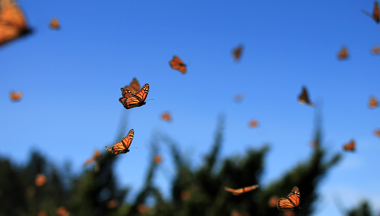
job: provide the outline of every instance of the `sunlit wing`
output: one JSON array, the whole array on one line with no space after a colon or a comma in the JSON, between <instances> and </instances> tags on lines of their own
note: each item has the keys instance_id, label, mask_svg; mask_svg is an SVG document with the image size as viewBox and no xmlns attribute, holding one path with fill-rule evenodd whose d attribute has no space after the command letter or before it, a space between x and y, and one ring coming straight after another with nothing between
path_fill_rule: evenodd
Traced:
<instances>
[{"instance_id":1,"label":"sunlit wing","mask_svg":"<svg viewBox=\"0 0 380 216\"><path fill-rule=\"evenodd\" d=\"M234 189L226 187L225 186L225 190L233 193L233 195L239 195L243 193L251 191L259 187L259 185L251 185L253 186L243 187L245 188Z\"/></svg>"},{"instance_id":2,"label":"sunlit wing","mask_svg":"<svg viewBox=\"0 0 380 216\"><path fill-rule=\"evenodd\" d=\"M27 25L26 20L23 13L17 5L17 3L12 0L0 0L0 46L15 39L29 34L31 33L31 29Z\"/></svg>"},{"instance_id":3,"label":"sunlit wing","mask_svg":"<svg viewBox=\"0 0 380 216\"><path fill-rule=\"evenodd\" d=\"M126 86L123 88L121 88L122 94L123 97L127 97L131 96L136 93L140 90L140 85L137 79L135 78L133 78L133 79L129 85L130 86ZM129 93L128 91L132 92L134 94Z\"/></svg>"},{"instance_id":4,"label":"sunlit wing","mask_svg":"<svg viewBox=\"0 0 380 216\"><path fill-rule=\"evenodd\" d=\"M135 94L127 90L128 94L129 93L133 95L128 97L123 97L119 98L119 102L122 103L125 108L128 109L136 107L139 107L146 104L145 100L149 92L149 84L146 84Z\"/></svg>"},{"instance_id":5,"label":"sunlit wing","mask_svg":"<svg viewBox=\"0 0 380 216\"><path fill-rule=\"evenodd\" d=\"M299 188L295 186L291 191L289 195L285 198L280 198L277 203L277 206L278 210L283 211L296 210L294 209L299 208L300 200L301 197L300 194Z\"/></svg>"},{"instance_id":6,"label":"sunlit wing","mask_svg":"<svg viewBox=\"0 0 380 216\"><path fill-rule=\"evenodd\" d=\"M179 71L183 74L186 74L187 70L186 66L180 58L176 56L173 56L173 58L170 62L169 60L169 66L170 64L171 68Z\"/></svg>"}]
</instances>

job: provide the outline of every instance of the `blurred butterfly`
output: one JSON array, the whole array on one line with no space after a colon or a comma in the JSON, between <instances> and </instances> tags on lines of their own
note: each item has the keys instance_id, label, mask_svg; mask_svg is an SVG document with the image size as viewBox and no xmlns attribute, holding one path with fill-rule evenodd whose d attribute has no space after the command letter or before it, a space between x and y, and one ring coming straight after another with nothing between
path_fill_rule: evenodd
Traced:
<instances>
[{"instance_id":1,"label":"blurred butterfly","mask_svg":"<svg viewBox=\"0 0 380 216\"><path fill-rule=\"evenodd\" d=\"M356 141L352 140L348 143L343 145L343 149L347 151L354 151L355 149L355 145L356 147L355 142Z\"/></svg>"},{"instance_id":2,"label":"blurred butterfly","mask_svg":"<svg viewBox=\"0 0 380 216\"><path fill-rule=\"evenodd\" d=\"M132 91L126 90L127 94L131 94L131 96L123 97L119 98L119 102L122 103L125 108L128 109L145 105L146 103L145 101L147 96L149 92L149 84L145 84L140 90L135 93L130 92Z\"/></svg>"},{"instance_id":3,"label":"blurred butterfly","mask_svg":"<svg viewBox=\"0 0 380 216\"><path fill-rule=\"evenodd\" d=\"M375 97L371 96L369 102L368 103L368 107L371 108L376 108L378 105L378 101Z\"/></svg>"},{"instance_id":4,"label":"blurred butterfly","mask_svg":"<svg viewBox=\"0 0 380 216\"><path fill-rule=\"evenodd\" d=\"M137 209L140 214L143 214L147 212L148 210L146 206L144 205L146 204L141 203L139 205L138 203Z\"/></svg>"},{"instance_id":5,"label":"blurred butterfly","mask_svg":"<svg viewBox=\"0 0 380 216\"><path fill-rule=\"evenodd\" d=\"M116 200L118 199L113 199L109 201L108 201L106 205L108 209L112 209L116 208L119 204L120 203Z\"/></svg>"},{"instance_id":6,"label":"blurred butterfly","mask_svg":"<svg viewBox=\"0 0 380 216\"><path fill-rule=\"evenodd\" d=\"M348 53L348 49L346 47L342 47L340 51L339 51L337 56L338 58L338 59L342 60L347 59L349 54Z\"/></svg>"},{"instance_id":7,"label":"blurred butterfly","mask_svg":"<svg viewBox=\"0 0 380 216\"><path fill-rule=\"evenodd\" d=\"M302 87L302 91L301 93L298 97L298 102L301 104L306 104L310 106L314 106L314 105L309 99L308 92L305 86Z\"/></svg>"},{"instance_id":8,"label":"blurred butterfly","mask_svg":"<svg viewBox=\"0 0 380 216\"><path fill-rule=\"evenodd\" d=\"M133 79L129 85L130 86L126 86L123 88L121 88L123 98L124 97L128 97L133 95L129 93L126 91L129 91L133 93L134 95L137 91L141 90L139 89L141 88L139 83L137 79L135 78L133 78Z\"/></svg>"},{"instance_id":9,"label":"blurred butterfly","mask_svg":"<svg viewBox=\"0 0 380 216\"><path fill-rule=\"evenodd\" d=\"M179 71L183 74L186 74L187 71L186 66L180 58L176 56L173 56L173 58L169 63L172 69L178 70Z\"/></svg>"},{"instance_id":10,"label":"blurred butterfly","mask_svg":"<svg viewBox=\"0 0 380 216\"><path fill-rule=\"evenodd\" d=\"M268 202L268 206L271 208L275 208L279 199L278 197L274 195L274 196L271 197Z\"/></svg>"},{"instance_id":11,"label":"blurred butterfly","mask_svg":"<svg viewBox=\"0 0 380 216\"><path fill-rule=\"evenodd\" d=\"M378 129L374 131L374 133L375 135L380 137L380 130Z\"/></svg>"},{"instance_id":12,"label":"blurred butterfly","mask_svg":"<svg viewBox=\"0 0 380 216\"><path fill-rule=\"evenodd\" d=\"M129 148L133 139L134 135L134 131L135 130L131 129L128 134L128 135L124 137L121 141L116 143L113 147L106 146L106 150L110 151L114 154L124 154L128 152L129 152Z\"/></svg>"},{"instance_id":13,"label":"blurred butterfly","mask_svg":"<svg viewBox=\"0 0 380 216\"><path fill-rule=\"evenodd\" d=\"M299 209L300 199L301 198L299 188L296 186L294 186L290 193L287 197L283 198L280 198L277 203L277 206L278 210L283 211L287 211Z\"/></svg>"},{"instance_id":14,"label":"blurred butterfly","mask_svg":"<svg viewBox=\"0 0 380 216\"><path fill-rule=\"evenodd\" d=\"M243 50L243 46L240 45L237 47L232 51L233 57L235 61L239 61L241 59L241 55Z\"/></svg>"},{"instance_id":15,"label":"blurred butterfly","mask_svg":"<svg viewBox=\"0 0 380 216\"><path fill-rule=\"evenodd\" d=\"M162 156L158 154L154 156L153 162L156 164L158 164L162 162Z\"/></svg>"},{"instance_id":16,"label":"blurred butterfly","mask_svg":"<svg viewBox=\"0 0 380 216\"><path fill-rule=\"evenodd\" d=\"M371 49L371 53L375 55L376 55L380 54L380 46L375 46Z\"/></svg>"},{"instance_id":17,"label":"blurred butterfly","mask_svg":"<svg viewBox=\"0 0 380 216\"><path fill-rule=\"evenodd\" d=\"M44 174L37 174L35 180L35 181L36 186L41 186L45 184L47 180L47 179Z\"/></svg>"},{"instance_id":18,"label":"blurred butterfly","mask_svg":"<svg viewBox=\"0 0 380 216\"><path fill-rule=\"evenodd\" d=\"M94 169L96 173L97 172L99 171L99 164L98 160L101 154L102 153L98 150L96 150L95 149L94 154L92 157L85 161L84 165L82 166L85 166L94 162L95 162L95 165Z\"/></svg>"},{"instance_id":19,"label":"blurred butterfly","mask_svg":"<svg viewBox=\"0 0 380 216\"><path fill-rule=\"evenodd\" d=\"M49 27L53 29L59 29L60 28L60 24L57 18L53 18L49 24Z\"/></svg>"},{"instance_id":20,"label":"blurred butterfly","mask_svg":"<svg viewBox=\"0 0 380 216\"><path fill-rule=\"evenodd\" d=\"M56 210L56 214L59 216L69 216L69 212L68 211L65 207L62 206L60 207Z\"/></svg>"},{"instance_id":21,"label":"blurred butterfly","mask_svg":"<svg viewBox=\"0 0 380 216\"><path fill-rule=\"evenodd\" d=\"M20 101L22 97L22 93L21 91L17 92L11 91L10 94L10 99L13 101Z\"/></svg>"},{"instance_id":22,"label":"blurred butterfly","mask_svg":"<svg viewBox=\"0 0 380 216\"><path fill-rule=\"evenodd\" d=\"M258 125L258 121L256 120L251 120L249 123L249 127L257 127Z\"/></svg>"},{"instance_id":23,"label":"blurred butterfly","mask_svg":"<svg viewBox=\"0 0 380 216\"><path fill-rule=\"evenodd\" d=\"M241 195L243 193L251 191L259 187L259 185L251 185L253 186L243 187L245 188L234 189L226 187L225 188L226 191L232 192L233 195Z\"/></svg>"},{"instance_id":24,"label":"blurred butterfly","mask_svg":"<svg viewBox=\"0 0 380 216\"><path fill-rule=\"evenodd\" d=\"M17 3L12 0L0 0L0 46L15 39L30 34L32 31L27 25L25 17L20 9L17 5Z\"/></svg>"},{"instance_id":25,"label":"blurred butterfly","mask_svg":"<svg viewBox=\"0 0 380 216\"><path fill-rule=\"evenodd\" d=\"M362 10L362 12L370 17L377 23L379 23L380 21L379 10L379 6L377 0L376 2L375 0L374 5L373 13L371 14L368 12L364 10Z\"/></svg>"},{"instance_id":26,"label":"blurred butterfly","mask_svg":"<svg viewBox=\"0 0 380 216\"><path fill-rule=\"evenodd\" d=\"M48 214L47 213L43 211L39 211L37 214L37 216L48 216Z\"/></svg>"},{"instance_id":27,"label":"blurred butterfly","mask_svg":"<svg viewBox=\"0 0 380 216\"><path fill-rule=\"evenodd\" d=\"M242 94L237 94L234 99L234 101L238 103L239 102L241 102L244 98Z\"/></svg>"},{"instance_id":28,"label":"blurred butterfly","mask_svg":"<svg viewBox=\"0 0 380 216\"><path fill-rule=\"evenodd\" d=\"M166 121L171 122L172 118L170 113L166 112L161 115L161 119L165 120Z\"/></svg>"}]
</instances>

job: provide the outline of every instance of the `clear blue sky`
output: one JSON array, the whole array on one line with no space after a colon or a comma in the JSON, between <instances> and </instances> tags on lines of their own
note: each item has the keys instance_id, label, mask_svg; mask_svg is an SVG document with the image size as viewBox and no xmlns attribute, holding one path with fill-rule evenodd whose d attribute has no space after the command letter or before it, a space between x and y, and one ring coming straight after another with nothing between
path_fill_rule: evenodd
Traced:
<instances>
[{"instance_id":1,"label":"clear blue sky","mask_svg":"<svg viewBox=\"0 0 380 216\"><path fill-rule=\"evenodd\" d=\"M58 165L71 160L75 172L81 171L83 163L95 149L104 150L104 146L113 144L120 118L126 113L129 121L125 135L130 128L136 130L130 153L121 156L117 163L117 171L120 185L133 187L133 193L140 189L150 157L149 142L154 131L166 133L178 142L196 167L212 144L219 113L226 116L225 134L222 152L223 157L242 154L249 148L256 148L268 143L272 146L267 158L264 182L270 182L310 156L314 125L314 108L298 104L297 97L303 85L307 86L312 102L322 105L323 115L324 144L331 154L342 151L342 145L352 139L357 141L357 151L353 153L343 152L344 159L329 174L321 186L322 195L316 215L339 215L333 199L340 196L345 206L355 205L366 196L379 211L380 207L379 169L373 167L379 163L380 139L373 135L373 130L380 128L379 116L380 109L368 110L367 105L370 94L380 98L379 75L380 56L373 56L369 49L379 44L380 26L361 12L362 8L372 13L374 1L370 0L356 1L302 1L298 0L282 1L128 1L123 0L107 1L74 0L58 1L33 1L19 0L20 4L28 19L29 25L35 30L33 35L13 42L0 48L0 62L2 66L0 82L0 118L1 144L0 155L25 164L32 149L37 149ZM128 85L134 76L143 84L150 83L147 105L127 111L118 101L121 87ZM187 75L171 69L168 63L173 55L178 55L188 66ZM163 169L174 174L167 146L160 150L164 157ZM239 44L244 45L241 62L233 62L231 50ZM23 99L16 103L9 101L9 90L24 91ZM335 57L342 46L347 46L350 54L349 60L340 61ZM168 181L160 171L156 181L168 195ZM62 27L59 31L49 29L48 24L53 17L58 17ZM172 112L173 121L169 123L160 120L159 115L166 111ZM255 117L259 122L259 128L247 128L248 122ZM232 101L238 92L246 96L240 104Z\"/></svg>"}]
</instances>

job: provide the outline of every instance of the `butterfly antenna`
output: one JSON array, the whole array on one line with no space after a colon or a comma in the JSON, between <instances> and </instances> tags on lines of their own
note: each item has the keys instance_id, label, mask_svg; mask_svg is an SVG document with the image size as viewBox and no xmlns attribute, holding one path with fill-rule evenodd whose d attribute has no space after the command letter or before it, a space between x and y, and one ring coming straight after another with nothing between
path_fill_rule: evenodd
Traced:
<instances>
[{"instance_id":1,"label":"butterfly antenna","mask_svg":"<svg viewBox=\"0 0 380 216\"><path fill-rule=\"evenodd\" d=\"M153 99L148 99L150 100L146 100L146 101L155 100Z\"/></svg>"}]
</instances>

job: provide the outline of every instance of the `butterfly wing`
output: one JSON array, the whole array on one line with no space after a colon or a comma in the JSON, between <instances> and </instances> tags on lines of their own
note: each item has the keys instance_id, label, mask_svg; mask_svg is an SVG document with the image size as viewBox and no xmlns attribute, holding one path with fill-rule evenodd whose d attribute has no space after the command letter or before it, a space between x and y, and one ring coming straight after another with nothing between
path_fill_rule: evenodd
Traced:
<instances>
[{"instance_id":1,"label":"butterfly wing","mask_svg":"<svg viewBox=\"0 0 380 216\"><path fill-rule=\"evenodd\" d=\"M129 152L129 146L130 146L134 136L134 131L135 130L131 129L128 134L128 135L124 137L121 141L116 143L113 147L110 147L106 146L106 150L110 151L114 154L124 154L128 152Z\"/></svg>"},{"instance_id":2,"label":"butterfly wing","mask_svg":"<svg viewBox=\"0 0 380 216\"><path fill-rule=\"evenodd\" d=\"M10 94L10 99L13 101L17 101L21 100L22 96L22 92L20 91L21 92L17 92L11 91Z\"/></svg>"},{"instance_id":3,"label":"butterfly wing","mask_svg":"<svg viewBox=\"0 0 380 216\"><path fill-rule=\"evenodd\" d=\"M300 201L300 197L301 199L299 188L295 186L291 191L289 195L285 198L280 198L277 203L277 206L278 210L283 211L295 210L298 206L299 208Z\"/></svg>"},{"instance_id":4,"label":"butterfly wing","mask_svg":"<svg viewBox=\"0 0 380 216\"><path fill-rule=\"evenodd\" d=\"M179 71L183 74L186 74L187 70L186 66L180 58L176 56L173 56L173 58L169 63L172 69L178 70Z\"/></svg>"},{"instance_id":5,"label":"butterfly wing","mask_svg":"<svg viewBox=\"0 0 380 216\"><path fill-rule=\"evenodd\" d=\"M0 45L2 45L13 40L17 38L28 34L31 33L31 29L27 28L26 20L23 14L16 4L13 0L0 0Z\"/></svg>"}]
</instances>

